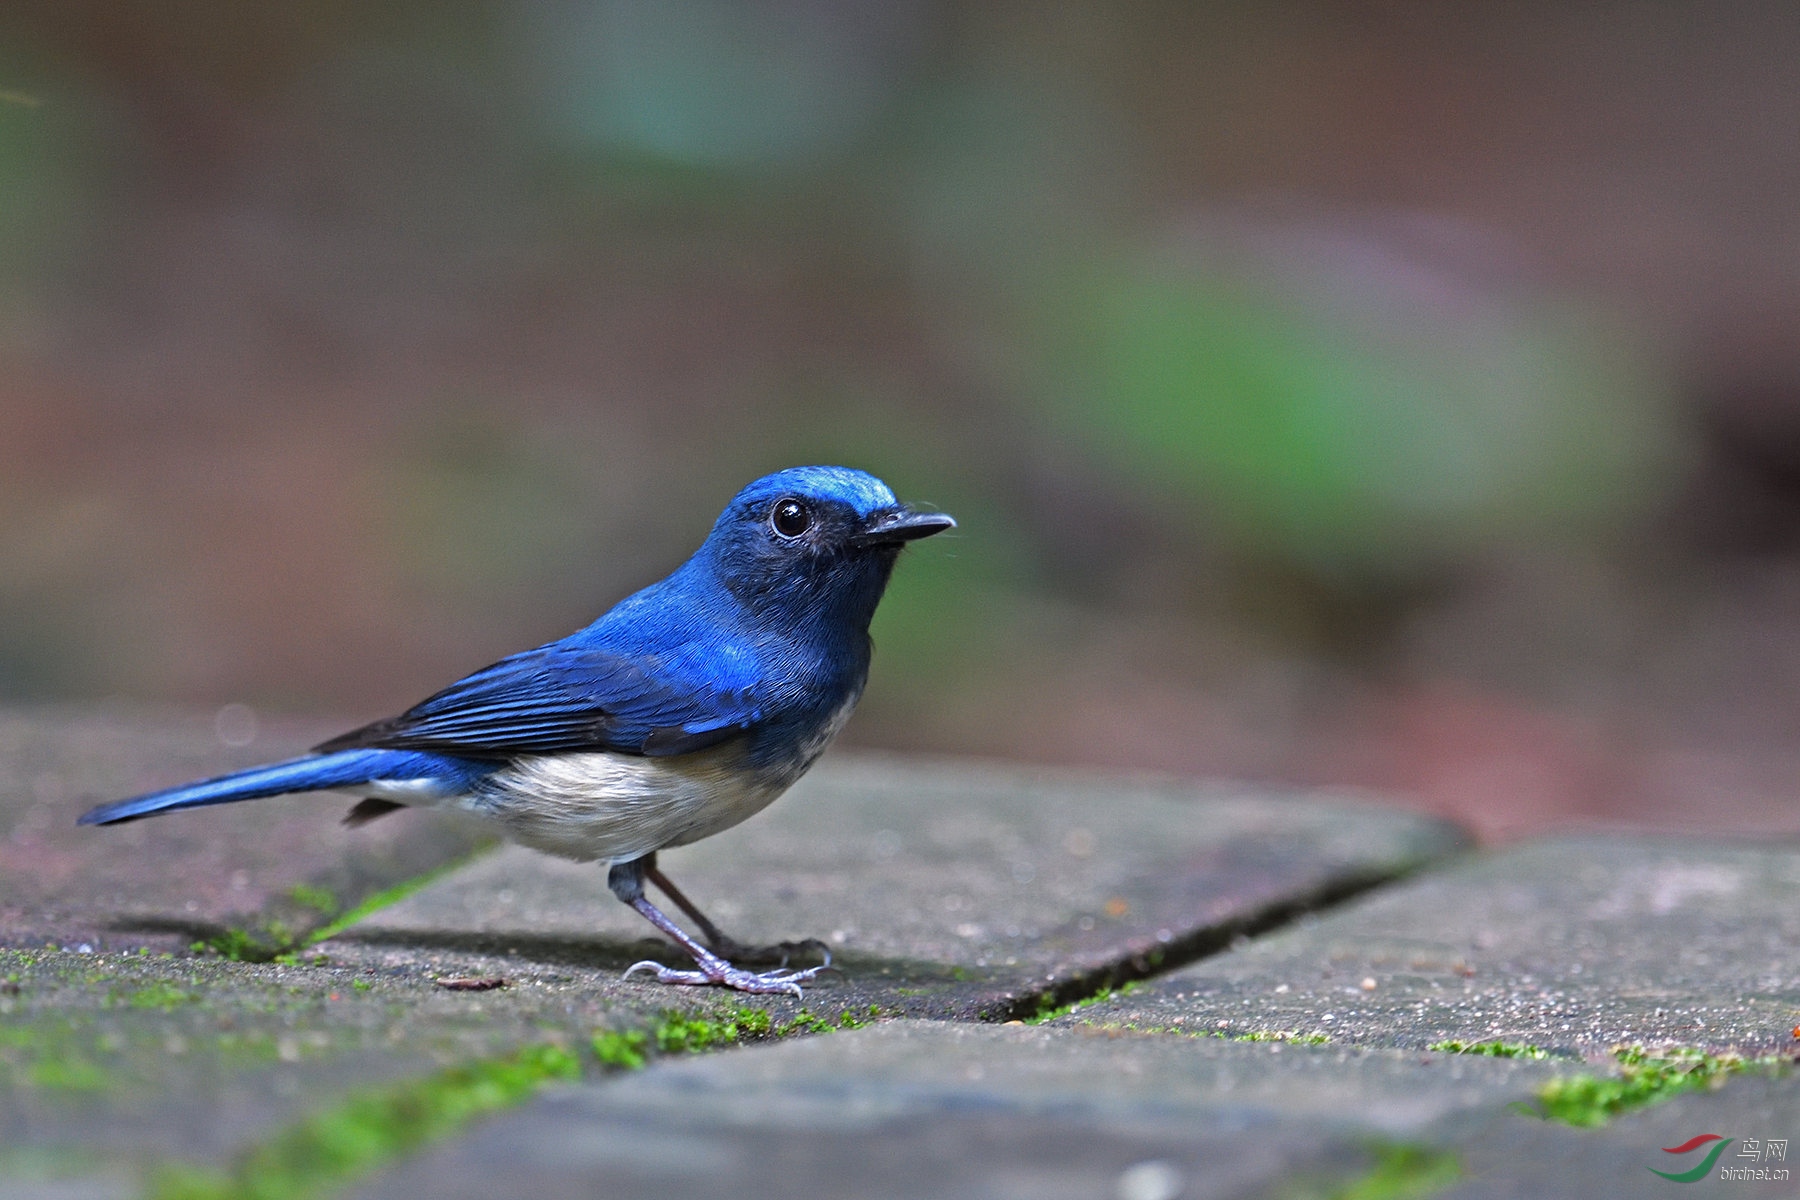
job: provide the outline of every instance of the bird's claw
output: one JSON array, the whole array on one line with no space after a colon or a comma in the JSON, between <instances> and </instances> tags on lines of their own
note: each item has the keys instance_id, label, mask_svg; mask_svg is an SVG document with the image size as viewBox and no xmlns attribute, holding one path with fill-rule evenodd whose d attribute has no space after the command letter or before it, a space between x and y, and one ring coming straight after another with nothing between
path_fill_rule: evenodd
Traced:
<instances>
[{"instance_id":1,"label":"bird's claw","mask_svg":"<svg viewBox=\"0 0 1800 1200\"><path fill-rule=\"evenodd\" d=\"M778 970L758 974L720 962L715 965L702 963L698 969L684 970L670 968L651 960L645 960L634 964L625 971L623 978L641 970L651 972L660 983L695 986L720 986L755 994L787 994L803 999L801 983L812 981L827 965L789 972Z\"/></svg>"}]
</instances>

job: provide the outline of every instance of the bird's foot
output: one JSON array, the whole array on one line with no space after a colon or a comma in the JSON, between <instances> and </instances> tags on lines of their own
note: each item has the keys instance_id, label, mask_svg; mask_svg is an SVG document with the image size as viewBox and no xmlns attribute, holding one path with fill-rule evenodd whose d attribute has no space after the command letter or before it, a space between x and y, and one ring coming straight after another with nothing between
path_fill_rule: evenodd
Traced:
<instances>
[{"instance_id":1,"label":"bird's foot","mask_svg":"<svg viewBox=\"0 0 1800 1200\"><path fill-rule=\"evenodd\" d=\"M698 961L698 969L684 970L670 968L651 960L636 962L623 973L626 978L641 970L651 972L660 983L695 986L719 986L754 994L787 994L803 998L802 983L812 981L828 964L794 971L776 970L759 974L739 968L711 955Z\"/></svg>"},{"instance_id":2,"label":"bird's foot","mask_svg":"<svg viewBox=\"0 0 1800 1200\"><path fill-rule=\"evenodd\" d=\"M819 961L815 970L831 968L833 959L830 949L826 943L816 938L788 941L758 947L746 946L722 934L707 943L713 953L730 962L754 965L773 965L784 970L792 960L815 956Z\"/></svg>"}]
</instances>

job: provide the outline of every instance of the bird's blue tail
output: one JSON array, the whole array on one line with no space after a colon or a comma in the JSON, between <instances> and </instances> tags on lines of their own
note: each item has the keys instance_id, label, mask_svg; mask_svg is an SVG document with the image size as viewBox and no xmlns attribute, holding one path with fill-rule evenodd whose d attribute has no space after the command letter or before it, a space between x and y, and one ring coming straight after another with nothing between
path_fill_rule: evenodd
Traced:
<instances>
[{"instance_id":1,"label":"bird's blue tail","mask_svg":"<svg viewBox=\"0 0 1800 1200\"><path fill-rule=\"evenodd\" d=\"M324 754L314 754L236 772L98 806L78 818L81 825L105 825L129 821L170 811L263 798L289 793L350 788L379 781L441 780L447 792L470 781L472 763L434 754L380 749L356 749Z\"/></svg>"}]
</instances>

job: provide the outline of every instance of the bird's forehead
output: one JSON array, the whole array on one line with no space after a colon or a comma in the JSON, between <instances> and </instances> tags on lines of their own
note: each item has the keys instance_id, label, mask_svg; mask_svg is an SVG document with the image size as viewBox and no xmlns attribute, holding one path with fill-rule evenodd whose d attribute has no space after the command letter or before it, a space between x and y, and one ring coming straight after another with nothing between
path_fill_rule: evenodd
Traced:
<instances>
[{"instance_id":1,"label":"bird's forehead","mask_svg":"<svg viewBox=\"0 0 1800 1200\"><path fill-rule=\"evenodd\" d=\"M849 504L860 516L895 507L898 502L893 492L877 477L856 469L832 466L793 467L764 477L747 486L736 498L735 505L752 505L790 495Z\"/></svg>"}]
</instances>

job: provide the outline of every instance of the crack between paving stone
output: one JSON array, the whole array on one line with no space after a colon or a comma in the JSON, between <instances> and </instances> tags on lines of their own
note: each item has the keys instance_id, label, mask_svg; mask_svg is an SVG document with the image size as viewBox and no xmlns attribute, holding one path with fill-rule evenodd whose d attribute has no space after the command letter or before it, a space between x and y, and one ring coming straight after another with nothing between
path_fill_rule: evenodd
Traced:
<instances>
[{"instance_id":1,"label":"crack between paving stone","mask_svg":"<svg viewBox=\"0 0 1800 1200\"><path fill-rule=\"evenodd\" d=\"M271 962L304 951L339 934L355 924L463 868L490 851L498 843L490 842L472 847L468 851L364 895L352 904L340 904L332 897L328 906L313 904L316 923L289 925L272 916L271 905L247 917L242 926L155 916L123 917L109 922L106 927L114 931L174 934L232 961ZM289 893L306 889L309 885L303 883Z\"/></svg>"},{"instance_id":2,"label":"crack between paving stone","mask_svg":"<svg viewBox=\"0 0 1800 1200\"><path fill-rule=\"evenodd\" d=\"M1100 998L1124 986L1168 974L1232 949L1238 942L1277 931L1309 915L1323 913L1382 888L1405 881L1427 864L1395 873L1370 871L1351 873L1293 897L1269 904L1254 912L1176 936L1173 940L1135 953L1102 966L1060 979L1050 986L978 1011L974 1019L980 1023L1036 1022L1076 1004Z\"/></svg>"},{"instance_id":3,"label":"crack between paving stone","mask_svg":"<svg viewBox=\"0 0 1800 1200\"><path fill-rule=\"evenodd\" d=\"M1366 871L1350 873L1295 896L1269 904L1243 916L1190 931L1105 964L1064 977L1047 986L977 1009L966 1019L978 1024L1041 1020L1067 1007L1102 997L1122 987L1168 974L1231 949L1241 941L1274 932L1308 916L1325 912L1384 887L1406 881L1428 865L1422 864L1399 872ZM353 906L343 917L272 947L257 946L252 953L223 953L224 957L245 961L272 961L344 933L346 927L463 866L479 855L478 851L401 881ZM177 935L217 949L242 931L218 923L143 916L114 922L110 928ZM475 941L506 940L476 935Z\"/></svg>"}]
</instances>

